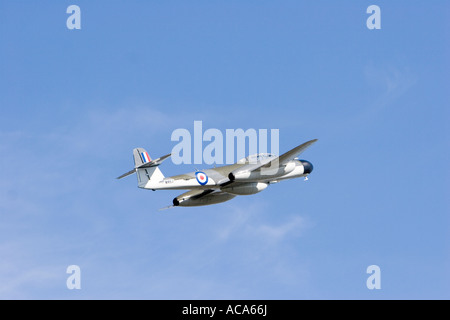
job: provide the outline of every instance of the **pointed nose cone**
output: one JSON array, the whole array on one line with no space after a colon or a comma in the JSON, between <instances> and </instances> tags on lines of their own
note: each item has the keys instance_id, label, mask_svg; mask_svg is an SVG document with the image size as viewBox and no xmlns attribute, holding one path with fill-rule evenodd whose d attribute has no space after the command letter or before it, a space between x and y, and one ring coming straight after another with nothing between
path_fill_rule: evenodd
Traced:
<instances>
[{"instance_id":1,"label":"pointed nose cone","mask_svg":"<svg viewBox=\"0 0 450 320\"><path fill-rule=\"evenodd\" d=\"M304 174L310 174L313 170L313 166L311 162L305 160L301 160L301 162L304 168Z\"/></svg>"}]
</instances>

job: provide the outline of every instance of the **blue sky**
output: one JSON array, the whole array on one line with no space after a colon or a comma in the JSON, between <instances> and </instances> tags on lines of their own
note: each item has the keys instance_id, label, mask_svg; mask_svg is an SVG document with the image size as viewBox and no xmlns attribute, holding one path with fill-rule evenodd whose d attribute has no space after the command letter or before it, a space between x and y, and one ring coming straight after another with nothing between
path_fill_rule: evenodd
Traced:
<instances>
[{"instance_id":1,"label":"blue sky","mask_svg":"<svg viewBox=\"0 0 450 320\"><path fill-rule=\"evenodd\" d=\"M435 299L449 299L450 270L449 141L449 4L442 1L171 1L1 1L0 6L0 155L0 299ZM320 140L301 156L315 165L308 182L298 179L276 184L261 193L214 206L157 211L181 192L154 192L137 189L135 176L118 181L114 178L132 168L132 148L145 147L153 158L166 154L177 144L169 139L176 128L193 129L194 120L202 120L204 129L279 129L281 153L315 137ZM73 264L81 266L81 290L66 289L66 267ZM375 264L381 268L381 290L366 289L366 267ZM81 9L81 30L66 29L67 7L76 3ZM381 30L368 30L366 8L373 3L381 8ZM175 165L167 160L160 168L166 176L194 170L194 165Z\"/></svg>"}]
</instances>

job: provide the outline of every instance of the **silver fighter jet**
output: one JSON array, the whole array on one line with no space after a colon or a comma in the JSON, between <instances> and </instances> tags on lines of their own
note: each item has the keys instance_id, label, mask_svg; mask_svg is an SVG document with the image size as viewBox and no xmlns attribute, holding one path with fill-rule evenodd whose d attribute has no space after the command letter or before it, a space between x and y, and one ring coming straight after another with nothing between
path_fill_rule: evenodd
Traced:
<instances>
[{"instance_id":1,"label":"silver fighter jet","mask_svg":"<svg viewBox=\"0 0 450 320\"><path fill-rule=\"evenodd\" d=\"M279 156L263 153L250 156L240 160L235 164L168 177L164 176L158 167L164 160L171 156L171 154L152 160L147 152L142 148L135 148L133 152L135 168L117 178L120 179L136 172L139 188L155 190L189 190L173 199L173 206L180 206L184 207L209 205L224 202L232 199L238 195L251 195L262 191L272 184L282 180L302 177L306 179L313 169L311 162L297 159L297 156L318 140L314 139L304 143Z\"/></svg>"}]
</instances>

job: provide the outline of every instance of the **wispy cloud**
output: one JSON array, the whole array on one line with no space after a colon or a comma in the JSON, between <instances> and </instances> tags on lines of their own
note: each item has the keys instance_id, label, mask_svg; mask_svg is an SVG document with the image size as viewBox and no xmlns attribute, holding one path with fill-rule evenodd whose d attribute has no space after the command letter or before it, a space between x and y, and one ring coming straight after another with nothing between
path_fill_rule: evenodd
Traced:
<instances>
[{"instance_id":1,"label":"wispy cloud","mask_svg":"<svg viewBox=\"0 0 450 320\"><path fill-rule=\"evenodd\" d=\"M84 247L83 234L94 235L103 233L107 236L109 227L105 217L97 212L99 206L92 192L104 182L104 177L98 174L102 164L111 167L111 161L104 162L115 148L128 147L127 143L138 136L148 137L165 127L169 117L156 109L143 108L123 108L109 111L101 109L92 110L82 117L65 125L56 124L52 127L37 130L26 127L8 132L0 132L1 169L0 194L0 279L0 298L27 298L38 288L45 288L57 278L64 281L64 271L59 264L63 256L77 252L77 246ZM39 254L52 249L60 250L59 254ZM103 206L110 208L109 203Z\"/></svg>"},{"instance_id":2,"label":"wispy cloud","mask_svg":"<svg viewBox=\"0 0 450 320\"><path fill-rule=\"evenodd\" d=\"M308 225L306 219L299 216L293 216L287 221L279 225L262 224L254 227L249 228L250 233L261 236L262 238L269 239L274 242L282 241L289 236L301 236L302 232Z\"/></svg>"},{"instance_id":3,"label":"wispy cloud","mask_svg":"<svg viewBox=\"0 0 450 320\"><path fill-rule=\"evenodd\" d=\"M261 212L266 212L263 204L258 203L254 203L250 206L249 206L244 209L236 206L232 206L232 211L229 216L229 221L222 226L217 232L218 238L221 241L226 241L234 237L249 237L273 244L280 242L290 237L294 237L301 236L304 230L305 230L313 225L305 218L295 215L279 220L288 220L286 221L271 223L267 221L261 221L257 216L261 216Z\"/></svg>"},{"instance_id":4,"label":"wispy cloud","mask_svg":"<svg viewBox=\"0 0 450 320\"><path fill-rule=\"evenodd\" d=\"M320 132L330 130L336 133L349 130L354 131L356 126L364 126L374 121L376 117L398 106L397 102L402 96L406 94L418 83L419 79L412 69L407 67L388 65L370 62L360 70L363 81L365 81L364 91L362 95L358 92L350 92L349 95L354 97L352 100L352 105L348 105L348 109L353 111L350 113L344 113L343 117L326 118L323 114L318 114L319 118L314 121L314 129ZM359 96L363 96L365 100L361 100Z\"/></svg>"},{"instance_id":5,"label":"wispy cloud","mask_svg":"<svg viewBox=\"0 0 450 320\"><path fill-rule=\"evenodd\" d=\"M58 266L46 264L45 262L36 263L36 252L28 251L23 242L14 240L14 242L2 242L0 245L0 255L2 263L0 265L0 299L17 299L32 298L32 292L41 292L53 286L55 282L61 278L62 272L58 272Z\"/></svg>"},{"instance_id":6,"label":"wispy cloud","mask_svg":"<svg viewBox=\"0 0 450 320\"><path fill-rule=\"evenodd\" d=\"M159 132L170 129L169 123L172 123L169 115L153 108L135 107L133 108L121 108L113 110L101 109L94 109L87 113L87 115L71 125L61 126L47 133L42 137L50 143L55 143L68 149L73 149L72 153L89 152L95 152L99 153L109 150L111 153L111 148L120 146L132 140L150 139L151 137Z\"/></svg>"},{"instance_id":7,"label":"wispy cloud","mask_svg":"<svg viewBox=\"0 0 450 320\"><path fill-rule=\"evenodd\" d=\"M389 66L377 66L371 63L365 66L364 71L364 75L369 86L380 89L380 94L365 110L364 115L368 116L380 111L390 106L398 98L404 94L413 86L417 83L418 78L412 71L405 67L405 68Z\"/></svg>"}]
</instances>

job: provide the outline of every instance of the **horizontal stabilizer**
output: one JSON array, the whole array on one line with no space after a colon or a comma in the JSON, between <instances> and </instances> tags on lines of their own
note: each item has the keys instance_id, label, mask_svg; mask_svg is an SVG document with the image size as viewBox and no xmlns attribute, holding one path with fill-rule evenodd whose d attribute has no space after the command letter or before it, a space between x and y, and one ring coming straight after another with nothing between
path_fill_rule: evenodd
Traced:
<instances>
[{"instance_id":1,"label":"horizontal stabilizer","mask_svg":"<svg viewBox=\"0 0 450 320\"><path fill-rule=\"evenodd\" d=\"M121 175L122 176L120 176L115 179L121 179L136 172L136 169L134 169L130 170L130 171L126 173Z\"/></svg>"},{"instance_id":2,"label":"horizontal stabilizer","mask_svg":"<svg viewBox=\"0 0 450 320\"><path fill-rule=\"evenodd\" d=\"M154 160L152 160L148 154L144 149L140 148L135 148L133 151L134 160L135 164L135 168L121 175L116 179L121 179L134 173L138 171L141 172L145 171L145 174L149 175L149 172L153 173L154 172L160 172L158 168L150 169L147 168L158 167L162 162L171 156L171 154L168 154ZM163 179L162 173L157 175L152 178L159 179ZM138 170L140 169L147 169L149 170ZM150 179L150 176L147 178Z\"/></svg>"},{"instance_id":3,"label":"horizontal stabilizer","mask_svg":"<svg viewBox=\"0 0 450 320\"><path fill-rule=\"evenodd\" d=\"M136 169L141 168L145 168L157 166L159 165L165 160L172 155L170 154L168 154L154 160L152 160L149 162L147 162L137 167L136 168Z\"/></svg>"}]
</instances>

